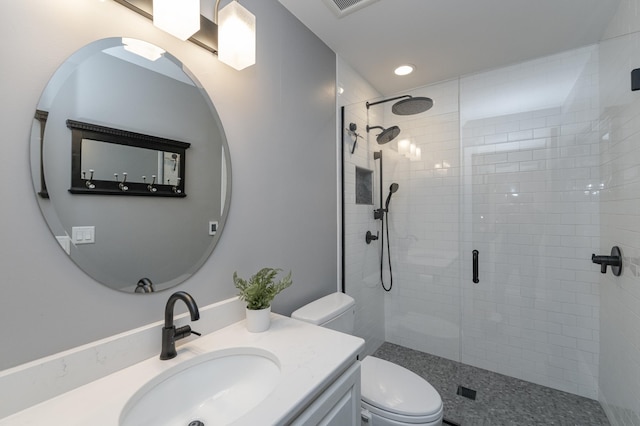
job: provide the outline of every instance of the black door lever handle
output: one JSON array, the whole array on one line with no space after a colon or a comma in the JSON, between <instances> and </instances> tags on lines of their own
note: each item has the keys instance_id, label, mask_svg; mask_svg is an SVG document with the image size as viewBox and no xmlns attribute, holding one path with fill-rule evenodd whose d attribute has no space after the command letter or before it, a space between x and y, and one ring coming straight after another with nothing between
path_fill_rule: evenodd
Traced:
<instances>
[{"instance_id":1,"label":"black door lever handle","mask_svg":"<svg viewBox=\"0 0 640 426\"><path fill-rule=\"evenodd\" d=\"M473 253L473 281L475 284L479 283L478 272L478 259L479 251L477 250L473 250L472 255Z\"/></svg>"}]
</instances>

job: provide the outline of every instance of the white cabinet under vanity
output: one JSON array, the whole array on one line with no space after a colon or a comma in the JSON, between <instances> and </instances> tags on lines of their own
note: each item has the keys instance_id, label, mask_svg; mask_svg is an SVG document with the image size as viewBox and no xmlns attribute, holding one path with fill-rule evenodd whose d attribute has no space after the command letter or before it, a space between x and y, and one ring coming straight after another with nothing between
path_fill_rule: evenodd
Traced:
<instances>
[{"instance_id":1,"label":"white cabinet under vanity","mask_svg":"<svg viewBox=\"0 0 640 426\"><path fill-rule=\"evenodd\" d=\"M307 426L312 425L335 426L358 425L360 420L360 368L359 361L356 361L345 373L332 383L330 387L320 395L316 399L307 409L291 423L295 426Z\"/></svg>"},{"instance_id":2,"label":"white cabinet under vanity","mask_svg":"<svg viewBox=\"0 0 640 426\"><path fill-rule=\"evenodd\" d=\"M130 424L151 424L159 426L185 426L198 419L205 425L358 425L360 421L360 364L357 358L365 343L362 339L273 314L270 330L262 333L248 333L244 320L238 320L243 309L235 309L236 301L232 299L224 309L233 311L229 321L236 321L219 328L219 317L207 324L207 316L221 310L201 308L201 321L192 324L195 329L204 333L202 337L193 337L177 348L177 358L164 361L159 360L161 322L152 325L21 366L0 372L0 392L7 396L0 411L0 426L59 424L72 425L124 426ZM128 365L96 378L96 370L105 371L105 364L122 362L123 358L136 356L130 342L158 343L154 356L139 359ZM191 404L208 393L213 393L206 403ZM197 407L209 404L209 412Z\"/></svg>"}]
</instances>

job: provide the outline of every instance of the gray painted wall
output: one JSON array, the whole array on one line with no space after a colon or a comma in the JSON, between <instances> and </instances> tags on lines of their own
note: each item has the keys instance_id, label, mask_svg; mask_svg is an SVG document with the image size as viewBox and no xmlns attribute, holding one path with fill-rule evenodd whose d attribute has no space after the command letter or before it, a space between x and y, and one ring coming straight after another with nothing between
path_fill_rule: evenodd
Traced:
<instances>
[{"instance_id":1,"label":"gray painted wall","mask_svg":"<svg viewBox=\"0 0 640 426\"><path fill-rule=\"evenodd\" d=\"M0 86L0 126L3 130L2 202L0 228L0 321L1 325L0 370L161 319L168 292L145 296L123 294L98 284L77 268L58 247L39 211L30 178L28 147L33 114L41 93L54 71L70 55L85 44L105 37L126 36L145 39L171 52L193 72L212 98L222 120L230 145L233 185L229 220L215 251L202 268L179 288L191 293L201 306L233 296L236 292L231 279L234 270L246 277L265 265L293 271L294 285L277 298L272 309L284 314L317 297L335 291L337 267L335 125L335 54L274 0L246 0L242 3L256 15L258 30L257 65L237 73L191 43L182 42L154 28L150 22L114 2L88 2L84 0L25 0L0 5L0 53L3 59Z\"/></svg>"}]
</instances>

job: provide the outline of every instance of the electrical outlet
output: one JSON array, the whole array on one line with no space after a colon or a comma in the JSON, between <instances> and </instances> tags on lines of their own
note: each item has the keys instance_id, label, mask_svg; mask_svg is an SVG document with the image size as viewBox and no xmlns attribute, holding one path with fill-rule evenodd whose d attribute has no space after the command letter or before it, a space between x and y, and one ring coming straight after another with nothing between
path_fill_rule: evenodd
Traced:
<instances>
[{"instance_id":1,"label":"electrical outlet","mask_svg":"<svg viewBox=\"0 0 640 426\"><path fill-rule=\"evenodd\" d=\"M216 235L218 228L218 221L210 221L209 224L209 235L213 236Z\"/></svg>"},{"instance_id":2,"label":"electrical outlet","mask_svg":"<svg viewBox=\"0 0 640 426\"><path fill-rule=\"evenodd\" d=\"M633 69L631 73L631 90L634 91L640 90L640 69Z\"/></svg>"}]
</instances>

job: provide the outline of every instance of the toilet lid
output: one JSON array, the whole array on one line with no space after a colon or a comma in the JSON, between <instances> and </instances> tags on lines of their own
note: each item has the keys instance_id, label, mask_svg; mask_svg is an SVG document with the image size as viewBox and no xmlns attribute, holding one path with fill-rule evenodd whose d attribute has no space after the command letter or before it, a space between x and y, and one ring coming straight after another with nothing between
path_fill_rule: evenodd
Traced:
<instances>
[{"instance_id":1,"label":"toilet lid","mask_svg":"<svg viewBox=\"0 0 640 426\"><path fill-rule=\"evenodd\" d=\"M429 416L442 411L442 401L440 395L428 382L416 374L400 366L378 358L368 356L361 363L361 383L362 401L388 412L406 416Z\"/></svg>"},{"instance_id":2,"label":"toilet lid","mask_svg":"<svg viewBox=\"0 0 640 426\"><path fill-rule=\"evenodd\" d=\"M338 316L352 307L355 303L353 298L341 292L336 292L323 297L312 302L298 309L291 314L291 318L317 325L321 325L329 320Z\"/></svg>"}]
</instances>

